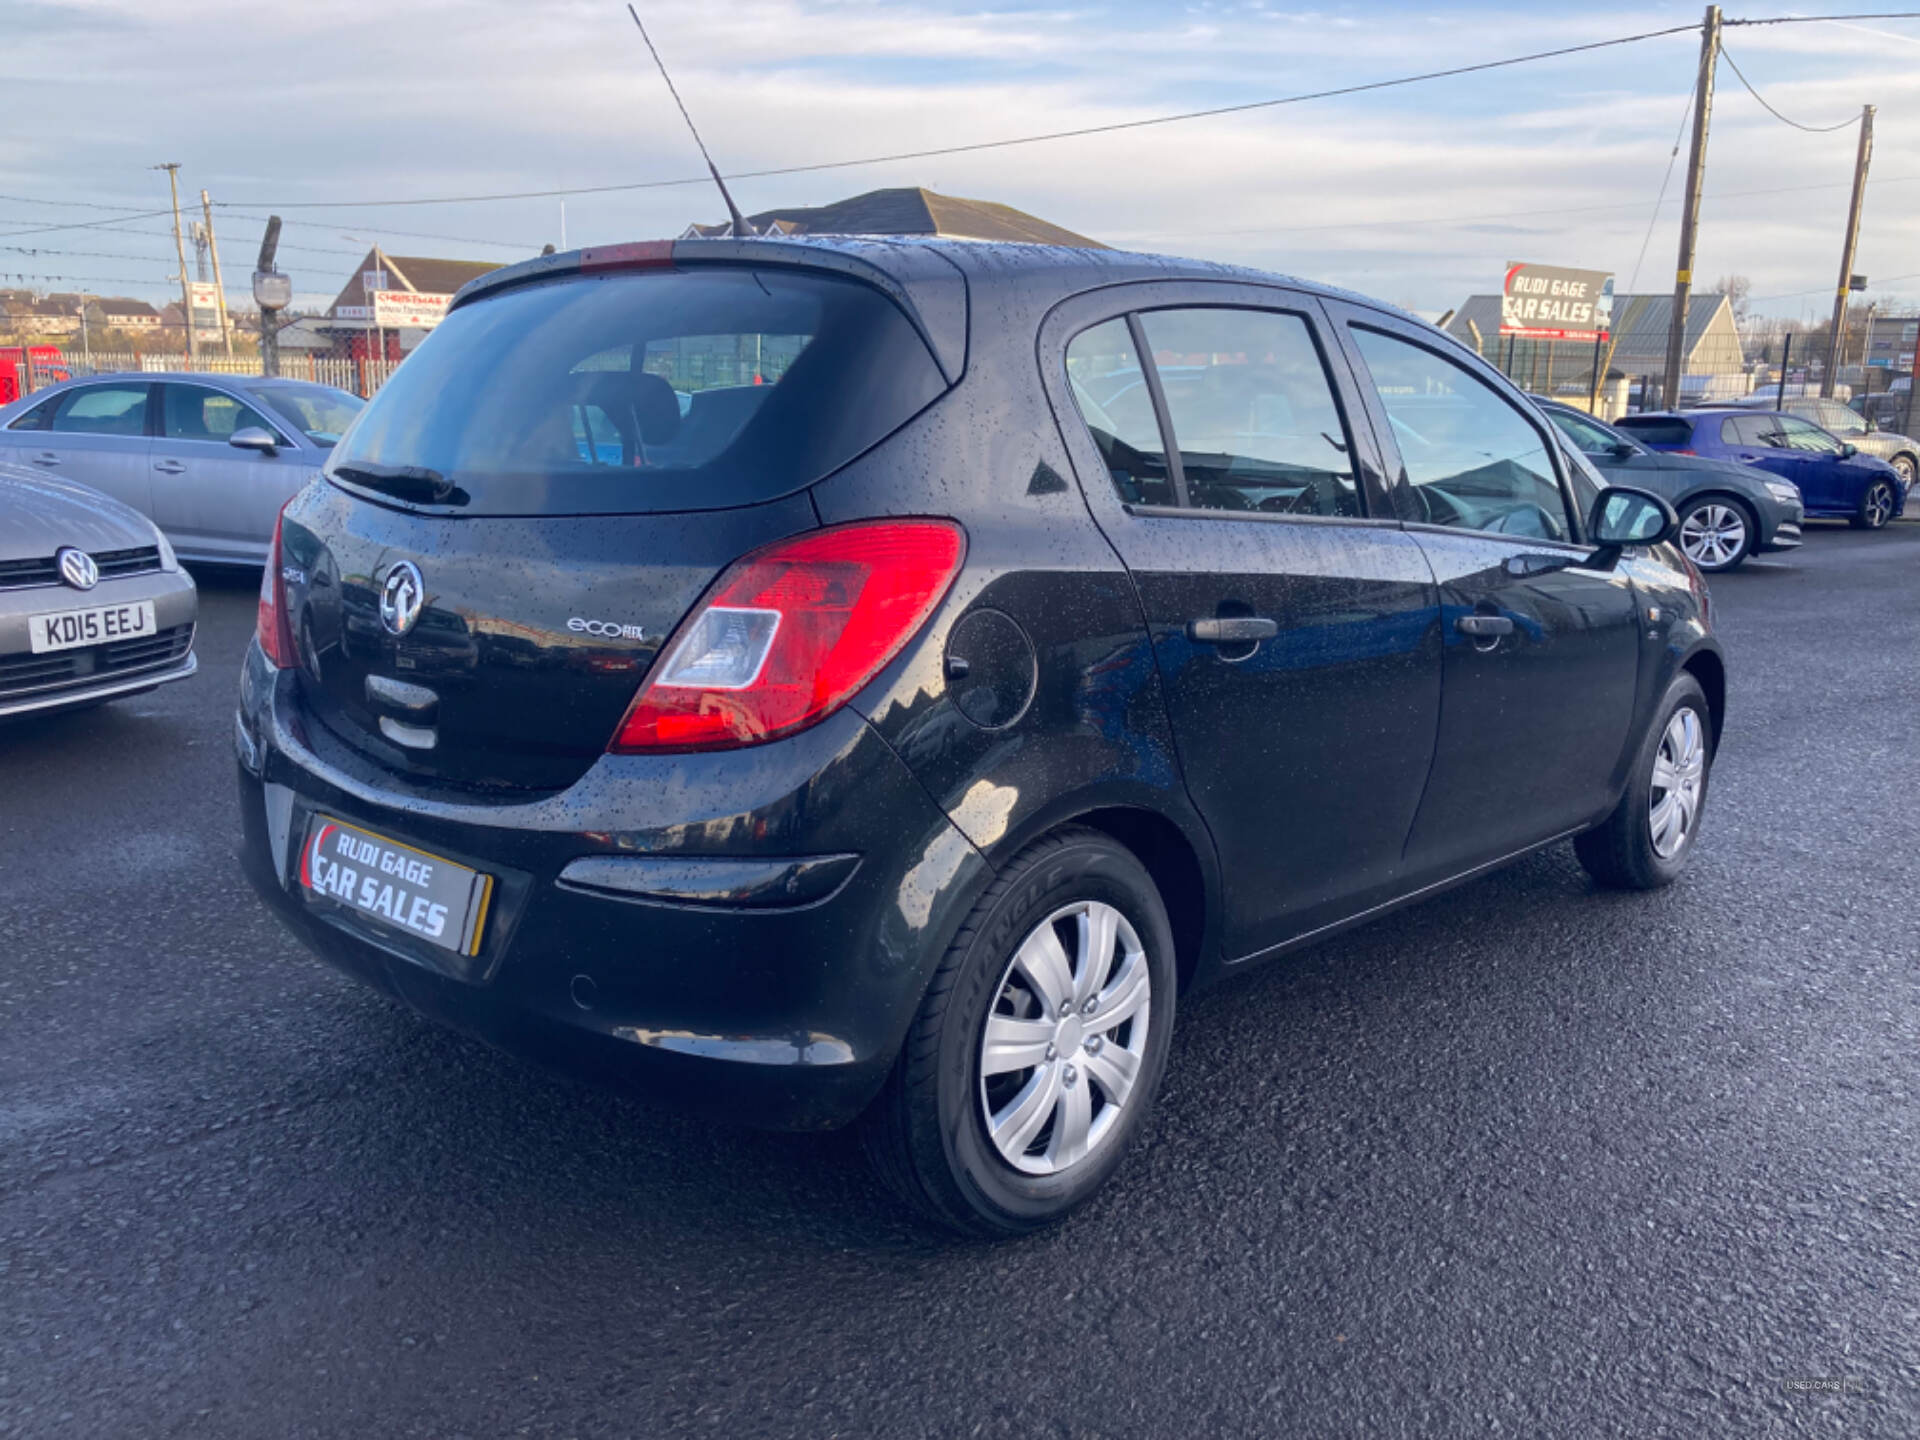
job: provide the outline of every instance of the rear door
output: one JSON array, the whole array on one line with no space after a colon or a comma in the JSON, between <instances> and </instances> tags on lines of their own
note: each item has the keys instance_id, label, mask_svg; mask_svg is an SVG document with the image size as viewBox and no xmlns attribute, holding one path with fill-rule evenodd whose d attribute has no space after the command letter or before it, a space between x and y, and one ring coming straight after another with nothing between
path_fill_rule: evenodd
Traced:
<instances>
[{"instance_id":1,"label":"rear door","mask_svg":"<svg viewBox=\"0 0 1920 1440\"><path fill-rule=\"evenodd\" d=\"M1131 572L1150 632L1184 778L1218 848L1224 882L1227 955L1242 958L1349 915L1392 888L1431 752L1440 699L1437 607L1429 568L1386 504L1371 440L1357 418L1317 301L1291 291L1171 283L1081 297L1054 313L1041 342L1065 342L1065 373L1048 376L1068 397L1060 407L1072 456L1096 519Z\"/></svg>"},{"instance_id":2,"label":"rear door","mask_svg":"<svg viewBox=\"0 0 1920 1440\"><path fill-rule=\"evenodd\" d=\"M99 490L151 516L152 498L146 467L151 442L148 433L152 385L145 382L112 382L77 387L62 394L42 431L23 435L17 455L36 467Z\"/></svg>"},{"instance_id":3,"label":"rear door","mask_svg":"<svg viewBox=\"0 0 1920 1440\"><path fill-rule=\"evenodd\" d=\"M1446 874L1503 856L1597 818L1608 802L1634 708L1639 646L1633 589L1623 571L1589 569L1582 525L1562 474L1563 459L1538 413L1492 371L1432 331L1377 312L1343 304L1336 309L1358 373L1370 379L1366 395L1399 507L1438 579L1444 653L1442 699L1432 772L1406 847L1409 869L1418 874Z\"/></svg>"},{"instance_id":4,"label":"rear door","mask_svg":"<svg viewBox=\"0 0 1920 1440\"><path fill-rule=\"evenodd\" d=\"M153 514L178 549L194 558L258 563L264 559L276 517L288 498L313 472L312 460L294 445L284 424L276 423L238 398L214 387L169 381L161 386L160 424L151 451ZM234 432L248 428L263 428L281 443L273 455L236 448L227 442Z\"/></svg>"}]
</instances>

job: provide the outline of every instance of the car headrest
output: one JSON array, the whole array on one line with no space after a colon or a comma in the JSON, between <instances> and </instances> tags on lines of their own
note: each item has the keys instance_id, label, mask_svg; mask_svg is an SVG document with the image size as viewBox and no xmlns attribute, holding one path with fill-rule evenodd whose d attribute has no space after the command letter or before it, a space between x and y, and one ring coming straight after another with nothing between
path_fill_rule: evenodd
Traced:
<instances>
[{"instance_id":1,"label":"car headrest","mask_svg":"<svg viewBox=\"0 0 1920 1440\"><path fill-rule=\"evenodd\" d=\"M665 378L645 371L633 375L632 402L644 442L653 446L668 443L677 435L682 419L677 394Z\"/></svg>"}]
</instances>

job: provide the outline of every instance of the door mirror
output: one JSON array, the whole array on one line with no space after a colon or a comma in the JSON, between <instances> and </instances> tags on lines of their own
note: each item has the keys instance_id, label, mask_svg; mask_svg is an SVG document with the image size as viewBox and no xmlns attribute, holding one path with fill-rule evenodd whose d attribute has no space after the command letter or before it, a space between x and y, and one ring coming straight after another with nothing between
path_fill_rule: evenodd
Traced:
<instances>
[{"instance_id":1,"label":"door mirror","mask_svg":"<svg viewBox=\"0 0 1920 1440\"><path fill-rule=\"evenodd\" d=\"M1634 457L1638 452L1638 447L1629 441L1621 440L1615 442L1610 448L1610 455L1617 460L1624 460Z\"/></svg>"},{"instance_id":2,"label":"door mirror","mask_svg":"<svg viewBox=\"0 0 1920 1440\"><path fill-rule=\"evenodd\" d=\"M1602 490L1595 500L1589 520L1590 541L1603 550L1617 552L1624 547L1660 544L1673 538L1679 527L1678 515L1667 501L1644 490L1615 486Z\"/></svg>"},{"instance_id":3,"label":"door mirror","mask_svg":"<svg viewBox=\"0 0 1920 1440\"><path fill-rule=\"evenodd\" d=\"M1842 444L1840 454L1843 459L1850 459L1860 454L1858 446L1850 442Z\"/></svg>"},{"instance_id":4,"label":"door mirror","mask_svg":"<svg viewBox=\"0 0 1920 1440\"><path fill-rule=\"evenodd\" d=\"M228 443L235 448L269 454L275 453L279 443L273 434L255 425L235 430L229 437Z\"/></svg>"}]
</instances>

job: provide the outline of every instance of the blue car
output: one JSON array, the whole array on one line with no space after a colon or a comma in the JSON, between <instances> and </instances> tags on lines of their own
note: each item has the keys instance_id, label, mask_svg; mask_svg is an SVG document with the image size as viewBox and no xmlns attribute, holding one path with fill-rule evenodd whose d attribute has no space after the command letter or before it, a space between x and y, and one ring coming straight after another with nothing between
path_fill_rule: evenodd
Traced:
<instances>
[{"instance_id":1,"label":"blue car","mask_svg":"<svg viewBox=\"0 0 1920 1440\"><path fill-rule=\"evenodd\" d=\"M1908 488L1904 477L1887 462L1867 455L1804 418L1784 413L1726 408L1651 413L1621 417L1616 426L1650 449L1735 461L1769 471L1798 486L1808 518L1846 518L1858 528L1879 529L1904 511Z\"/></svg>"}]
</instances>

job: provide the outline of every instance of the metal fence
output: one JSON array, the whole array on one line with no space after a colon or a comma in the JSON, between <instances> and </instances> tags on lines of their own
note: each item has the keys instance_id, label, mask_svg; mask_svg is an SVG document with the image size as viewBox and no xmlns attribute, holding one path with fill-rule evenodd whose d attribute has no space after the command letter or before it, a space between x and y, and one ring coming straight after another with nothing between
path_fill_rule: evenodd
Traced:
<instances>
[{"instance_id":1,"label":"metal fence","mask_svg":"<svg viewBox=\"0 0 1920 1440\"><path fill-rule=\"evenodd\" d=\"M127 373L186 372L213 375L260 376L265 372L258 356L199 356L192 359L178 353L91 352L66 354L60 365L74 377ZM329 385L369 398L403 362L282 352L279 363L279 376ZM35 363L28 388L42 388L59 377L52 366Z\"/></svg>"}]
</instances>

